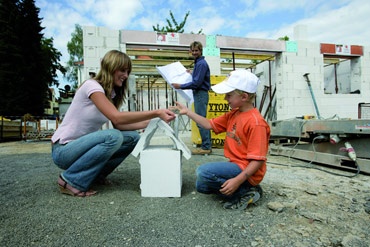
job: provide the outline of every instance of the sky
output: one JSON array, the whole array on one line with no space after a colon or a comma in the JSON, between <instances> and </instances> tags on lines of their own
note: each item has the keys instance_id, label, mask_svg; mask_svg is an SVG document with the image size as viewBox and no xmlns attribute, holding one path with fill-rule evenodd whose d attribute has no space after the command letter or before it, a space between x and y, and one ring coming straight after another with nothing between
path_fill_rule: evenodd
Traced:
<instances>
[{"instance_id":1,"label":"sky","mask_svg":"<svg viewBox=\"0 0 370 247\"><path fill-rule=\"evenodd\" d=\"M166 19L170 19L170 11L172 12L177 22L182 22L187 12L190 12L185 26L185 33L202 31L205 35L218 35L251 38L276 39L287 36L294 41L294 27L298 25L305 25L307 29L307 39L312 42L357 45L366 46L370 45L370 1L366 0L221 0L35 0L36 7L40 9L39 17L43 19L40 26L44 27L44 37L54 39L54 47L62 53L61 64L65 64L69 57L67 46L75 29L75 24L82 26L99 26L117 30L130 30L153 31L152 25L167 26Z\"/></svg>"}]
</instances>

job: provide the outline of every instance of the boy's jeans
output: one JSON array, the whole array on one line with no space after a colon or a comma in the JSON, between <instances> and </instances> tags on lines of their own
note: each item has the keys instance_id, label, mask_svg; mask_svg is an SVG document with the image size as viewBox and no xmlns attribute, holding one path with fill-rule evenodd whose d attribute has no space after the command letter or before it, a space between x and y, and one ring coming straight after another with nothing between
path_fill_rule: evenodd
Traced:
<instances>
[{"instance_id":1,"label":"boy's jeans","mask_svg":"<svg viewBox=\"0 0 370 247\"><path fill-rule=\"evenodd\" d=\"M221 185L226 181L239 175L242 171L239 166L234 163L228 162L212 162L201 165L197 168L196 173L197 178L196 181L196 188L198 192L208 194L216 194L222 197L227 200L233 200L245 195L249 190L252 186L248 181L244 182L231 196L227 196L221 193L220 194Z\"/></svg>"}]
</instances>

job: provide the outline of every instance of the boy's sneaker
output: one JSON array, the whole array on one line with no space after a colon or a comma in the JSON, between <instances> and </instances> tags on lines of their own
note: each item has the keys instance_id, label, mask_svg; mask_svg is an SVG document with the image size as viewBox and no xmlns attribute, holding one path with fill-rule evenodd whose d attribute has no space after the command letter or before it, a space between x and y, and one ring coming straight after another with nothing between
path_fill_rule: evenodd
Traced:
<instances>
[{"instance_id":1,"label":"boy's sneaker","mask_svg":"<svg viewBox=\"0 0 370 247\"><path fill-rule=\"evenodd\" d=\"M257 186L250 188L252 189L245 194L245 195L235 200L229 202L225 202L223 205L223 208L226 209L241 210L245 210L248 206L250 204L254 203L260 199L262 195L263 192L261 187L258 184Z\"/></svg>"},{"instance_id":2,"label":"boy's sneaker","mask_svg":"<svg viewBox=\"0 0 370 247\"><path fill-rule=\"evenodd\" d=\"M260 197L262 197L263 193L262 187L260 185L256 185L256 186L250 188L251 191L257 191L260 195Z\"/></svg>"},{"instance_id":3,"label":"boy's sneaker","mask_svg":"<svg viewBox=\"0 0 370 247\"><path fill-rule=\"evenodd\" d=\"M212 152L212 150L211 149L207 150L206 149L196 148L197 149L193 149L192 152L193 155L202 155L211 154Z\"/></svg>"}]
</instances>

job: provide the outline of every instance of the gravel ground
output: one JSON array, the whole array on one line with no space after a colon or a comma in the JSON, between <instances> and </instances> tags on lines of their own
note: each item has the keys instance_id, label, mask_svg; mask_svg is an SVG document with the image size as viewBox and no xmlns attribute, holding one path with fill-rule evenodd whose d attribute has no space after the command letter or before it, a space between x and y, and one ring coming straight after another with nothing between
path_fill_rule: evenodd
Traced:
<instances>
[{"instance_id":1,"label":"gravel ground","mask_svg":"<svg viewBox=\"0 0 370 247\"><path fill-rule=\"evenodd\" d=\"M183 159L182 166L183 179L182 196L178 198L156 198L140 197L140 168L139 159L130 155L110 177L114 185L95 187L99 192L96 196L85 198L76 198L59 193L56 181L61 170L53 164L50 154L50 143L46 141L36 142L0 142L0 206L0 246L192 246L196 247L209 246L370 246L369 228L370 224L370 176L361 174L352 178L332 174L319 170L304 167L316 167L347 176L352 173L322 167L279 156L269 156L268 171L262 185L265 194L255 205L251 205L244 211L225 210L217 197L198 193L194 189L196 167L203 163L222 159L222 150L216 148L213 154L208 156L192 156L190 160Z\"/></svg>"}]
</instances>

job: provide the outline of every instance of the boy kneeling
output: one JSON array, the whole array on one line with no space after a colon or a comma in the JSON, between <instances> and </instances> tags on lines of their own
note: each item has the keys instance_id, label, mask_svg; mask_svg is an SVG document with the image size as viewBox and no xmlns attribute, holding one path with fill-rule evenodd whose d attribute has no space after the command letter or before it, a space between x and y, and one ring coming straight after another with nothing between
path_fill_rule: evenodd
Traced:
<instances>
[{"instance_id":1,"label":"boy kneeling","mask_svg":"<svg viewBox=\"0 0 370 247\"><path fill-rule=\"evenodd\" d=\"M263 178L266 172L266 164L270 134L270 127L258 110L254 106L254 100L256 96L257 87L260 82L256 76L245 69L233 71L227 79L220 83L211 87L214 92L220 94L225 94L225 98L232 109L223 115L212 119L205 118L189 110L186 106L177 102L177 107L181 114L186 115L204 128L211 129L217 134L226 132L226 136L224 146L224 156L230 160L227 162L215 162L203 164L197 168L196 175L196 188L198 192L209 194L219 194L225 201L223 207L227 209L245 209L250 204L258 200L262 195L262 189L259 185Z\"/></svg>"}]
</instances>

